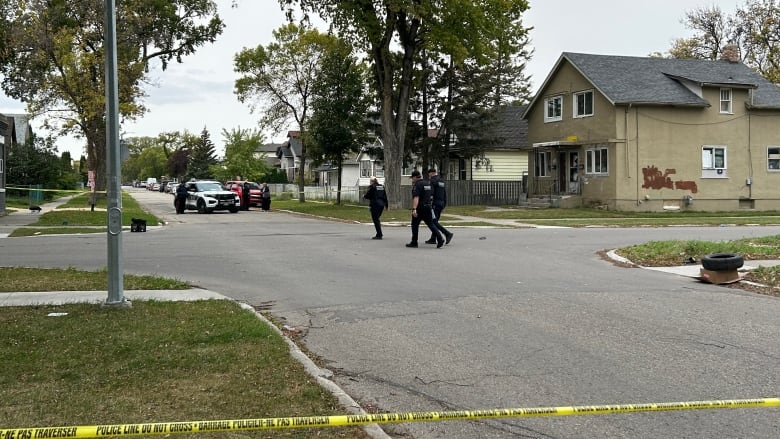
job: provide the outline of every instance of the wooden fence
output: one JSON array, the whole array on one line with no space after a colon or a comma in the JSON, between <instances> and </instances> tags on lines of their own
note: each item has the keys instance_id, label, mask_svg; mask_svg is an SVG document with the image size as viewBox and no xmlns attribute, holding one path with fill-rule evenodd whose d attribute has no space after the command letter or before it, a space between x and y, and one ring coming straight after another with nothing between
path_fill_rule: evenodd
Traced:
<instances>
[{"instance_id":1,"label":"wooden fence","mask_svg":"<svg viewBox=\"0 0 780 439\"><path fill-rule=\"evenodd\" d=\"M525 179L521 181L485 181L463 180L445 180L447 191L448 206L473 205L485 205L489 206L516 205L520 204L525 198L527 188ZM316 187L305 187L305 193L306 199L316 200L335 201L337 193L334 188ZM349 188L342 189L341 196L342 203L346 203L367 205L368 201L361 198L368 188L364 186L355 189ZM411 186L403 185L401 199L402 207L411 208ZM273 193L289 192L297 195L297 186L288 184L289 185L270 185Z\"/></svg>"}]
</instances>

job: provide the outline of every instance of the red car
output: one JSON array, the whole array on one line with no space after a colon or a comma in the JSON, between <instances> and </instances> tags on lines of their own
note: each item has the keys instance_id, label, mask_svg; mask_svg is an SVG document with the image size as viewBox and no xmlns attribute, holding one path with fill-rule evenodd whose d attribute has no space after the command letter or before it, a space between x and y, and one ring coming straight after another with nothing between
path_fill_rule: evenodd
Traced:
<instances>
[{"instance_id":1,"label":"red car","mask_svg":"<svg viewBox=\"0 0 780 439\"><path fill-rule=\"evenodd\" d=\"M238 194L241 200L242 208L247 208L244 204L244 199L243 195L244 189L244 183L248 183L250 195L249 206L261 206L262 202L262 196L261 187L256 182L236 181L227 181L224 186L226 190L232 191Z\"/></svg>"}]
</instances>

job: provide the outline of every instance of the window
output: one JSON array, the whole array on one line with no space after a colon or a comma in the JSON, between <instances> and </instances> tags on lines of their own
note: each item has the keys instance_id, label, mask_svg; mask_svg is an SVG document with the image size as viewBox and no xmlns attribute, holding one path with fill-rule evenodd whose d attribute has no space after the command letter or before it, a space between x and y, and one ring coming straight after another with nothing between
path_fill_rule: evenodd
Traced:
<instances>
[{"instance_id":1,"label":"window","mask_svg":"<svg viewBox=\"0 0 780 439\"><path fill-rule=\"evenodd\" d=\"M773 171L780 171L780 146L768 146L767 151L767 169Z\"/></svg>"},{"instance_id":2,"label":"window","mask_svg":"<svg viewBox=\"0 0 780 439\"><path fill-rule=\"evenodd\" d=\"M558 121L562 120L563 102L563 96L554 96L556 97L545 98L545 112L544 121L547 122Z\"/></svg>"},{"instance_id":3,"label":"window","mask_svg":"<svg viewBox=\"0 0 780 439\"><path fill-rule=\"evenodd\" d=\"M586 174L603 175L608 175L608 148L603 146L586 150L586 165L585 170Z\"/></svg>"},{"instance_id":4,"label":"window","mask_svg":"<svg viewBox=\"0 0 780 439\"><path fill-rule=\"evenodd\" d=\"M362 160L359 162L360 172L360 177L364 178L368 178L372 176L372 162L369 160Z\"/></svg>"},{"instance_id":5,"label":"window","mask_svg":"<svg viewBox=\"0 0 780 439\"><path fill-rule=\"evenodd\" d=\"M573 101L574 112L573 116L576 118L580 117L593 116L593 91L586 91L573 94Z\"/></svg>"},{"instance_id":6,"label":"window","mask_svg":"<svg viewBox=\"0 0 780 439\"><path fill-rule=\"evenodd\" d=\"M702 147L702 168L706 170L721 170L726 169L726 148L722 146L705 146Z\"/></svg>"},{"instance_id":7,"label":"window","mask_svg":"<svg viewBox=\"0 0 780 439\"><path fill-rule=\"evenodd\" d=\"M729 88L721 88L720 91L720 113L725 114L732 114L732 90Z\"/></svg>"},{"instance_id":8,"label":"window","mask_svg":"<svg viewBox=\"0 0 780 439\"><path fill-rule=\"evenodd\" d=\"M551 151L537 151L535 157L535 176L540 177L547 177L551 175Z\"/></svg>"}]
</instances>

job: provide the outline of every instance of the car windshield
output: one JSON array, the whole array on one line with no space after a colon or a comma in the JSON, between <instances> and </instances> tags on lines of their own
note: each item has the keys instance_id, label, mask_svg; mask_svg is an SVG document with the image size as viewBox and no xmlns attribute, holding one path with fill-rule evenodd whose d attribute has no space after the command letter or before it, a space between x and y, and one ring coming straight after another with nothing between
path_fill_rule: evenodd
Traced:
<instances>
[{"instance_id":1,"label":"car windshield","mask_svg":"<svg viewBox=\"0 0 780 439\"><path fill-rule=\"evenodd\" d=\"M249 185L250 189L257 189L257 190L261 189L259 185L257 183L249 182Z\"/></svg>"},{"instance_id":2,"label":"car windshield","mask_svg":"<svg viewBox=\"0 0 780 439\"><path fill-rule=\"evenodd\" d=\"M220 191L224 190L222 186L222 185L217 182L198 182L197 185L199 191Z\"/></svg>"}]
</instances>

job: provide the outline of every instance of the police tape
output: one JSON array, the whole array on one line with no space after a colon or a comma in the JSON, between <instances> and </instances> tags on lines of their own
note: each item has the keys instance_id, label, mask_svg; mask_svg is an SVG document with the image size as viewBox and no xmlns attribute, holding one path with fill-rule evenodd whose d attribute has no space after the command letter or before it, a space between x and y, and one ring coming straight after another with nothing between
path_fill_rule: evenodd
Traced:
<instances>
[{"instance_id":1,"label":"police tape","mask_svg":"<svg viewBox=\"0 0 780 439\"><path fill-rule=\"evenodd\" d=\"M21 191L30 191L47 192L68 193L89 194L91 190L87 189L76 190L60 189L48 189L31 187L11 186L6 186L6 190ZM102 193L106 191L96 191L99 193Z\"/></svg>"},{"instance_id":2,"label":"police tape","mask_svg":"<svg viewBox=\"0 0 780 439\"><path fill-rule=\"evenodd\" d=\"M0 439L92 438L165 434L236 431L322 427L340 427L373 424L400 423L431 421L472 420L496 418L585 415L686 410L752 408L761 407L780 407L780 398L759 398L757 399L744 399L604 405L496 409L369 414L248 419L232 420L200 421L78 426L44 427L9 429L0 429Z\"/></svg>"}]
</instances>

